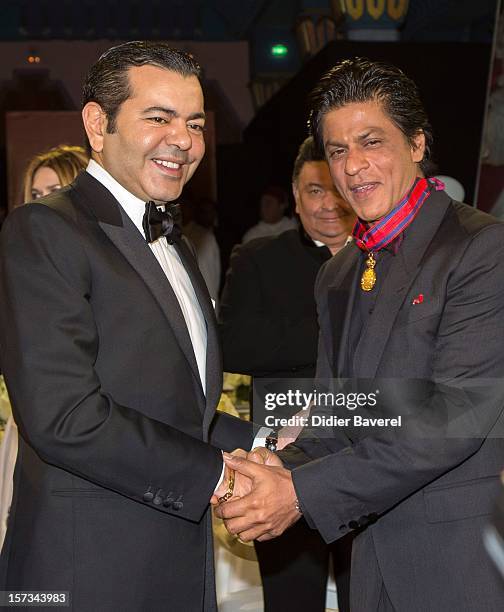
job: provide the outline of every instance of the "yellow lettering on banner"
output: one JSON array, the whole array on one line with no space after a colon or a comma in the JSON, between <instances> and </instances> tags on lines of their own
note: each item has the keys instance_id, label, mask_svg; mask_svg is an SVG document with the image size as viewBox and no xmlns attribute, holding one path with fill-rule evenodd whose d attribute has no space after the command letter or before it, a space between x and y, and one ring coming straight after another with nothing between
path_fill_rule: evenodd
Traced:
<instances>
[{"instance_id":1,"label":"yellow lettering on banner","mask_svg":"<svg viewBox=\"0 0 504 612\"><path fill-rule=\"evenodd\" d=\"M345 2L348 14L355 20L357 20L361 18L363 14L364 8L364 0L345 0Z\"/></svg>"},{"instance_id":2,"label":"yellow lettering on banner","mask_svg":"<svg viewBox=\"0 0 504 612\"><path fill-rule=\"evenodd\" d=\"M389 17L394 20L398 20L405 16L408 10L408 4L409 4L408 0L388 0L387 5L387 9Z\"/></svg>"},{"instance_id":3,"label":"yellow lettering on banner","mask_svg":"<svg viewBox=\"0 0 504 612\"><path fill-rule=\"evenodd\" d=\"M377 20L381 18L385 10L385 0L367 0L367 10L369 14L373 19Z\"/></svg>"}]
</instances>

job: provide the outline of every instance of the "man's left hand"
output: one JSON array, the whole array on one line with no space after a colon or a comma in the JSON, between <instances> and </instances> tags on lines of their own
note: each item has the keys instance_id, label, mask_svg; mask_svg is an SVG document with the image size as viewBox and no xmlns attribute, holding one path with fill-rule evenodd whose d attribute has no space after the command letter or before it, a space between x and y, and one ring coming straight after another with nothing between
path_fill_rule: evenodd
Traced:
<instances>
[{"instance_id":1,"label":"man's left hand","mask_svg":"<svg viewBox=\"0 0 504 612\"><path fill-rule=\"evenodd\" d=\"M244 497L238 500L232 500L219 506L215 512L218 517L223 519L229 533L237 535L243 541L257 540L262 541L270 540L280 535L302 516L296 508L297 496L293 485L291 472L282 467L277 467L262 465L249 461L241 457L227 457L224 458L227 466L244 476L250 478L252 482L252 491Z\"/></svg>"},{"instance_id":2,"label":"man's left hand","mask_svg":"<svg viewBox=\"0 0 504 612\"><path fill-rule=\"evenodd\" d=\"M234 480L233 497L240 498L250 492L252 488L252 484L249 478L235 473L234 476ZM221 483L212 496L210 502L214 506L221 502L218 501L228 490L230 474L234 471L231 467L225 464L224 477ZM235 449L230 456L238 456L246 458L248 454L244 449ZM223 453L223 457L227 456Z\"/></svg>"}]
</instances>

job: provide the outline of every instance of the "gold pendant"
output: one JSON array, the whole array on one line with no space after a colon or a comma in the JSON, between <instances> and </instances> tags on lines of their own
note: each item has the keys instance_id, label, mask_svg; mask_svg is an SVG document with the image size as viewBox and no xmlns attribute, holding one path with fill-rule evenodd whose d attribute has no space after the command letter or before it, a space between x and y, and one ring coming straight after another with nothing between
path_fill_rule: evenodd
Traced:
<instances>
[{"instance_id":1,"label":"gold pendant","mask_svg":"<svg viewBox=\"0 0 504 612\"><path fill-rule=\"evenodd\" d=\"M374 269L376 265L376 261L372 252L369 252L367 257L366 264L367 268L363 271L360 282L361 288L362 290L367 292L371 291L374 287L376 283L376 273Z\"/></svg>"}]
</instances>

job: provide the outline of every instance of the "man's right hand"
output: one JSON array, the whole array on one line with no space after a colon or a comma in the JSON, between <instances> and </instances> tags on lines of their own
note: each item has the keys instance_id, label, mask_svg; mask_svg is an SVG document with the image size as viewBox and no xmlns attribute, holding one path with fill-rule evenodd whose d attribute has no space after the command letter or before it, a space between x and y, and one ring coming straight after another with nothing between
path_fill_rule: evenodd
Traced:
<instances>
[{"instance_id":1,"label":"man's right hand","mask_svg":"<svg viewBox=\"0 0 504 612\"><path fill-rule=\"evenodd\" d=\"M238 536L242 541L248 541L256 539L263 541L277 537L301 517L295 489L292 480L292 476L290 471L280 466L260 464L242 457L234 457L230 455L224 455L225 462L229 467L233 467L237 475L247 476L252 481L253 487L250 493L240 499L235 498L226 503L220 504L215 512L216 516L223 519L226 527L230 534ZM273 460L262 451L255 453L256 457L268 460Z\"/></svg>"}]
</instances>

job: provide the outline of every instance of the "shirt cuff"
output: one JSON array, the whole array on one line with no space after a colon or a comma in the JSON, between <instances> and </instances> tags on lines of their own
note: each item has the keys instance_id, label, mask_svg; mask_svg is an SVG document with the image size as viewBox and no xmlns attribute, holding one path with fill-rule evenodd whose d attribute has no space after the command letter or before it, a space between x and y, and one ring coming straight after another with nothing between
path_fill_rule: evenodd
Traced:
<instances>
[{"instance_id":1,"label":"shirt cuff","mask_svg":"<svg viewBox=\"0 0 504 612\"><path fill-rule=\"evenodd\" d=\"M259 447L265 447L266 442L266 438L274 431L270 428L266 427L261 427L257 433L253 441L252 449Z\"/></svg>"}]
</instances>

